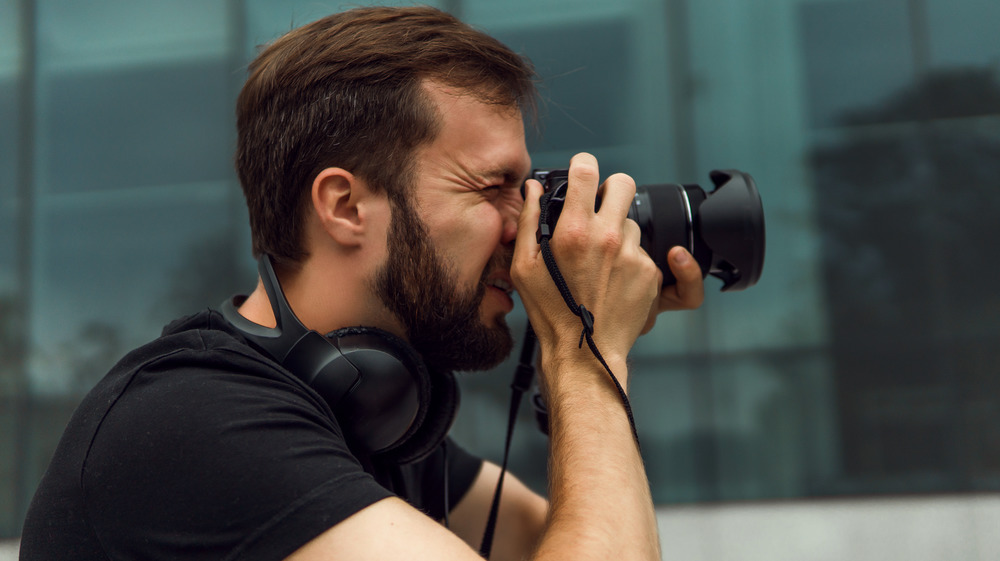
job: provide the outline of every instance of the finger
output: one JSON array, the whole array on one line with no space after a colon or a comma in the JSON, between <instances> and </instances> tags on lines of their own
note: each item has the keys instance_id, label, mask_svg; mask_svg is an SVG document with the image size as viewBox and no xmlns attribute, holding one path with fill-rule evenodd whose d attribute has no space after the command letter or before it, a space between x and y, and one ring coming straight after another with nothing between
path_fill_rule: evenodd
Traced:
<instances>
[{"instance_id":1,"label":"finger","mask_svg":"<svg viewBox=\"0 0 1000 561\"><path fill-rule=\"evenodd\" d=\"M624 222L623 231L623 241L628 246L637 246L641 251L646 252L641 247L640 243L641 241L641 229L637 222L631 219L626 218Z\"/></svg>"},{"instance_id":2,"label":"finger","mask_svg":"<svg viewBox=\"0 0 1000 561\"><path fill-rule=\"evenodd\" d=\"M677 280L675 288L679 306L692 309L699 307L704 301L704 284L700 267L691 255L685 248L678 246L671 249L668 255L668 265Z\"/></svg>"},{"instance_id":3,"label":"finger","mask_svg":"<svg viewBox=\"0 0 1000 561\"><path fill-rule=\"evenodd\" d=\"M570 213L584 216L593 214L599 185L599 169L597 160L593 155L586 153L580 153L571 158L568 176L569 183L564 204L563 215Z\"/></svg>"},{"instance_id":4,"label":"finger","mask_svg":"<svg viewBox=\"0 0 1000 561\"><path fill-rule=\"evenodd\" d=\"M525 192L524 203L518 217L517 234L515 240L515 248L530 251L529 255L533 255L539 251L536 235L539 220L540 210L539 199L543 191L541 184L536 180L530 179L525 182Z\"/></svg>"},{"instance_id":5,"label":"finger","mask_svg":"<svg viewBox=\"0 0 1000 561\"><path fill-rule=\"evenodd\" d=\"M629 176L625 174L617 173L609 177L605 182L603 188L601 207L598 215L614 217L618 219L626 216L635 197L636 187L634 180Z\"/></svg>"},{"instance_id":6,"label":"finger","mask_svg":"<svg viewBox=\"0 0 1000 561\"><path fill-rule=\"evenodd\" d=\"M639 335L644 335L650 332L655 326L656 321L658 314L656 309L652 309L650 313L647 318L646 322Z\"/></svg>"}]
</instances>

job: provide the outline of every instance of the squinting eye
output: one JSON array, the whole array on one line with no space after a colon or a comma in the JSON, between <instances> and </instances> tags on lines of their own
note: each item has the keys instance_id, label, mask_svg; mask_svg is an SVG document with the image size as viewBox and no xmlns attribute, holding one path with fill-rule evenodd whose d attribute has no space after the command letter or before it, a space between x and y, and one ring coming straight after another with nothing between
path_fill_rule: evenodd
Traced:
<instances>
[{"instance_id":1,"label":"squinting eye","mask_svg":"<svg viewBox=\"0 0 1000 561\"><path fill-rule=\"evenodd\" d=\"M496 198L502 191L502 186L498 185L491 185L480 190L486 196L492 198Z\"/></svg>"}]
</instances>

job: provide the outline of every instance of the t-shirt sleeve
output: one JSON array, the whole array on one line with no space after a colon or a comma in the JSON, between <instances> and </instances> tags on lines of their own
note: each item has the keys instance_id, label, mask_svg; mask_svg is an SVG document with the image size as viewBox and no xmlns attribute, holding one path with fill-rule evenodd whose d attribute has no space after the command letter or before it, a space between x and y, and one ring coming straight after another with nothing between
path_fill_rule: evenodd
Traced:
<instances>
[{"instance_id":1,"label":"t-shirt sleeve","mask_svg":"<svg viewBox=\"0 0 1000 561\"><path fill-rule=\"evenodd\" d=\"M449 480L449 511L453 509L471 488L481 470L483 462L480 458L473 456L460 446L449 439L447 443L447 451L450 475Z\"/></svg>"},{"instance_id":2,"label":"t-shirt sleeve","mask_svg":"<svg viewBox=\"0 0 1000 561\"><path fill-rule=\"evenodd\" d=\"M425 459L402 468L403 483L395 491L412 505L436 520L444 520L446 499L449 513L470 489L481 469L483 463L481 459L472 455L456 443L449 437ZM445 479L447 479L447 493L445 493Z\"/></svg>"},{"instance_id":3,"label":"t-shirt sleeve","mask_svg":"<svg viewBox=\"0 0 1000 561\"><path fill-rule=\"evenodd\" d=\"M105 416L91 445L82 476L89 515L111 558L176 559L281 559L352 514L392 494L366 473L347 447L339 426L318 397L270 366L229 351L184 351L163 358L139 371Z\"/></svg>"}]
</instances>

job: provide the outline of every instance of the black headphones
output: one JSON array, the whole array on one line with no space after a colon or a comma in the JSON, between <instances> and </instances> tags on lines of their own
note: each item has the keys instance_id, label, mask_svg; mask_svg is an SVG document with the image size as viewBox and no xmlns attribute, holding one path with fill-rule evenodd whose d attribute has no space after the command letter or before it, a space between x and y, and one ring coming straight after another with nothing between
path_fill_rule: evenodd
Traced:
<instances>
[{"instance_id":1,"label":"black headphones","mask_svg":"<svg viewBox=\"0 0 1000 561\"><path fill-rule=\"evenodd\" d=\"M318 393L329 405L348 439L369 453L400 463L414 462L424 458L443 441L454 419L458 405L458 389L452 373L430 373L413 347L399 337L375 327L349 327L323 335L308 329L299 321L287 302L268 255L263 254L258 261L258 269L276 321L275 329L250 322L236 310L243 297L229 298L221 304L222 315L253 346L274 360Z\"/></svg>"}]
</instances>

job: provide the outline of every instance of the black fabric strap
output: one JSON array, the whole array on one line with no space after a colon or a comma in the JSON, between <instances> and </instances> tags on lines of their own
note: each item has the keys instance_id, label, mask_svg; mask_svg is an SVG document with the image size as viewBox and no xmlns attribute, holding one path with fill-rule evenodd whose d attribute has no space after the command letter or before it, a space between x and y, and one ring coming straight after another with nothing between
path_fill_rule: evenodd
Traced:
<instances>
[{"instance_id":1,"label":"black fabric strap","mask_svg":"<svg viewBox=\"0 0 1000 561\"><path fill-rule=\"evenodd\" d=\"M533 357L536 345L536 338L530 322L527 327L523 343L519 362L511 386L512 390L504 452L501 469L480 548L480 554L484 559L489 559L498 515L504 479L507 469L510 448L512 440L512 436L522 396L531 386L534 376Z\"/></svg>"},{"instance_id":2,"label":"black fabric strap","mask_svg":"<svg viewBox=\"0 0 1000 561\"><path fill-rule=\"evenodd\" d=\"M443 456L443 500L444 524L446 528L450 529L450 495L449 491L450 483L449 465L448 442L446 438L441 444Z\"/></svg>"}]
</instances>

